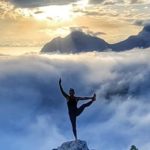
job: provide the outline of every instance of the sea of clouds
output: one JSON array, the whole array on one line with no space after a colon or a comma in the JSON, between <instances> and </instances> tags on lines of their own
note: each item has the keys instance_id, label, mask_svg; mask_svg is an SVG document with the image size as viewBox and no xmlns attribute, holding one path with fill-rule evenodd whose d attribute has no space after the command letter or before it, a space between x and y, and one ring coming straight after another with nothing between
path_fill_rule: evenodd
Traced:
<instances>
[{"instance_id":1,"label":"sea of clouds","mask_svg":"<svg viewBox=\"0 0 150 150\"><path fill-rule=\"evenodd\" d=\"M90 107L86 108L77 121L78 135L80 139L87 141L90 149L101 150L128 150L133 143L141 150L145 150L150 149L150 145L149 141L150 137L150 67L150 49L135 49L133 50L119 53L113 52L95 52L75 54L52 54L48 55L32 54L17 56L0 56L0 149L5 150L50 150L60 145L64 142L73 139L73 136L67 110L66 102L59 91L58 81L61 76L62 80L62 85L67 93L70 86L76 90L76 95L83 96L92 96L94 92L97 94L97 101L93 103ZM81 101L79 105L86 102L87 101Z\"/></svg>"}]
</instances>

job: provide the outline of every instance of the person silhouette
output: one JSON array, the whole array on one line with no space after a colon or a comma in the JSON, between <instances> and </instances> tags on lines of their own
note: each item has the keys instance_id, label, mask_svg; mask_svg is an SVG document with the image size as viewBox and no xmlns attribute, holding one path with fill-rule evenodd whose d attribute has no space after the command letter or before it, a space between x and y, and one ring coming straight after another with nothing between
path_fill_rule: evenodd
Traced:
<instances>
[{"instance_id":1,"label":"person silhouette","mask_svg":"<svg viewBox=\"0 0 150 150\"><path fill-rule=\"evenodd\" d=\"M69 116L71 122L73 134L74 134L75 140L77 140L76 122L76 117L80 115L84 110L84 109L92 104L96 99L96 94L94 93L95 94L91 97L79 97L75 96L75 90L72 88L69 89L69 94L68 94L65 92L64 91L61 84L61 77L59 81L59 86L62 94L65 98L67 101L68 110ZM80 99L81 100L90 100L90 99L92 100L88 102L84 104L82 104L78 109L77 104Z\"/></svg>"}]
</instances>

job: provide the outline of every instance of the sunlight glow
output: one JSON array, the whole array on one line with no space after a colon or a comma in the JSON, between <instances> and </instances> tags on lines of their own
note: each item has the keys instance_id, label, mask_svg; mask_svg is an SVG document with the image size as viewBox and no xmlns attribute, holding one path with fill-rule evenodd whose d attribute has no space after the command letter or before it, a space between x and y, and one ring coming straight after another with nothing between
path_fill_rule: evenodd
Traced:
<instances>
[{"instance_id":1,"label":"sunlight glow","mask_svg":"<svg viewBox=\"0 0 150 150\"><path fill-rule=\"evenodd\" d=\"M89 4L89 0L82 0L76 3L81 7L79 8L84 8Z\"/></svg>"},{"instance_id":2,"label":"sunlight glow","mask_svg":"<svg viewBox=\"0 0 150 150\"><path fill-rule=\"evenodd\" d=\"M70 5L67 5L63 6L52 6L40 7L39 10L40 13L33 13L33 15L36 19L41 20L45 20L46 18L46 20L61 21L66 21L71 19L72 17L73 11L72 13L71 7Z\"/></svg>"}]
</instances>

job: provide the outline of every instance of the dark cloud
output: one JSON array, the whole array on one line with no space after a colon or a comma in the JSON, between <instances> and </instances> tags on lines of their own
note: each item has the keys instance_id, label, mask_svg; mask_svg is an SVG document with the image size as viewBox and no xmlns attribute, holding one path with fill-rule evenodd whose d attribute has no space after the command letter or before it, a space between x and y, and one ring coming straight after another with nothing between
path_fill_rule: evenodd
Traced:
<instances>
[{"instance_id":1,"label":"dark cloud","mask_svg":"<svg viewBox=\"0 0 150 150\"><path fill-rule=\"evenodd\" d=\"M54 19L51 17L47 17L47 19L52 21Z\"/></svg>"},{"instance_id":2,"label":"dark cloud","mask_svg":"<svg viewBox=\"0 0 150 150\"><path fill-rule=\"evenodd\" d=\"M149 49L141 50L135 50L118 53L110 52L100 53L96 52L65 55L58 54L44 55L31 55L15 57L7 57L1 56L0 63L0 98L0 141L1 149L18 150L35 150L51 149L56 147L66 140L72 139L72 135L70 123L67 114L67 108L66 103L59 90L58 81L59 77L62 77L62 83L66 92L71 87L75 88L77 95L84 96L84 95L89 96L96 92L97 94L97 101L82 114L78 119L78 124L79 138L83 139L87 141L91 149L105 149L105 148L118 150L123 149L129 149L130 145L135 144L142 150L149 146L150 132L149 126L150 122L149 116L150 112L149 108L150 106L149 100L150 96L149 92L150 90L150 66L149 57L150 53Z\"/></svg>"},{"instance_id":3,"label":"dark cloud","mask_svg":"<svg viewBox=\"0 0 150 150\"><path fill-rule=\"evenodd\" d=\"M133 24L140 26L143 26L144 24L143 25L144 21L145 20L136 20L132 22L134 23Z\"/></svg>"},{"instance_id":4,"label":"dark cloud","mask_svg":"<svg viewBox=\"0 0 150 150\"><path fill-rule=\"evenodd\" d=\"M9 1L19 7L29 7L27 8L33 7L37 7L51 5L62 5L69 4L73 2L76 2L76 0L60 0L62 1L58 0L35 0L37 1L31 0L9 0Z\"/></svg>"},{"instance_id":5,"label":"dark cloud","mask_svg":"<svg viewBox=\"0 0 150 150\"><path fill-rule=\"evenodd\" d=\"M132 3L136 3L140 0L130 0L130 3L134 4Z\"/></svg>"},{"instance_id":6,"label":"dark cloud","mask_svg":"<svg viewBox=\"0 0 150 150\"><path fill-rule=\"evenodd\" d=\"M115 17L119 15L117 12L113 13L115 12L111 12L109 9L108 11L100 9L94 10L89 10L75 9L74 12L77 13L81 13L87 16L101 16L99 17L104 16L108 16Z\"/></svg>"},{"instance_id":7,"label":"dark cloud","mask_svg":"<svg viewBox=\"0 0 150 150\"><path fill-rule=\"evenodd\" d=\"M44 12L42 11L38 11L34 12L36 14L40 14Z\"/></svg>"},{"instance_id":8,"label":"dark cloud","mask_svg":"<svg viewBox=\"0 0 150 150\"><path fill-rule=\"evenodd\" d=\"M116 1L117 0L90 0L89 3L92 4L96 4L109 5L113 5L117 3L122 3L124 1L120 0Z\"/></svg>"},{"instance_id":9,"label":"dark cloud","mask_svg":"<svg viewBox=\"0 0 150 150\"><path fill-rule=\"evenodd\" d=\"M146 26L150 24L150 20L146 20L142 19L144 20L140 19L142 20L135 20L134 19L133 24L140 26Z\"/></svg>"},{"instance_id":10,"label":"dark cloud","mask_svg":"<svg viewBox=\"0 0 150 150\"><path fill-rule=\"evenodd\" d=\"M144 0L129 0L127 1L131 4L142 3L147 1Z\"/></svg>"},{"instance_id":11,"label":"dark cloud","mask_svg":"<svg viewBox=\"0 0 150 150\"><path fill-rule=\"evenodd\" d=\"M82 13L88 16L96 16L101 14L102 16L103 14L104 13L97 11L92 11L79 9L75 9L74 12L77 13Z\"/></svg>"},{"instance_id":12,"label":"dark cloud","mask_svg":"<svg viewBox=\"0 0 150 150\"><path fill-rule=\"evenodd\" d=\"M116 1L104 1L103 4L106 5L113 5L117 3Z\"/></svg>"},{"instance_id":13,"label":"dark cloud","mask_svg":"<svg viewBox=\"0 0 150 150\"><path fill-rule=\"evenodd\" d=\"M90 0L89 3L94 4L102 3L103 2L107 0Z\"/></svg>"},{"instance_id":14,"label":"dark cloud","mask_svg":"<svg viewBox=\"0 0 150 150\"><path fill-rule=\"evenodd\" d=\"M91 31L88 27L84 26L81 26L77 27L70 27L70 31L72 32L75 31L79 31L84 32L90 35L95 36L105 35L107 33L101 32L95 32Z\"/></svg>"}]
</instances>

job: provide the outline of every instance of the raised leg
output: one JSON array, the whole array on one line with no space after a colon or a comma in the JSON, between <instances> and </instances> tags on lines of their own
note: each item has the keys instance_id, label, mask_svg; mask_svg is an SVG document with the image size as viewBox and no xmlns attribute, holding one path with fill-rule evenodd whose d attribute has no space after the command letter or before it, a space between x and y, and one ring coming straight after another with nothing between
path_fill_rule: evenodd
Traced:
<instances>
[{"instance_id":1,"label":"raised leg","mask_svg":"<svg viewBox=\"0 0 150 150\"><path fill-rule=\"evenodd\" d=\"M92 100L80 106L77 111L76 115L78 116L83 112L86 107L90 106L93 102Z\"/></svg>"}]
</instances>

